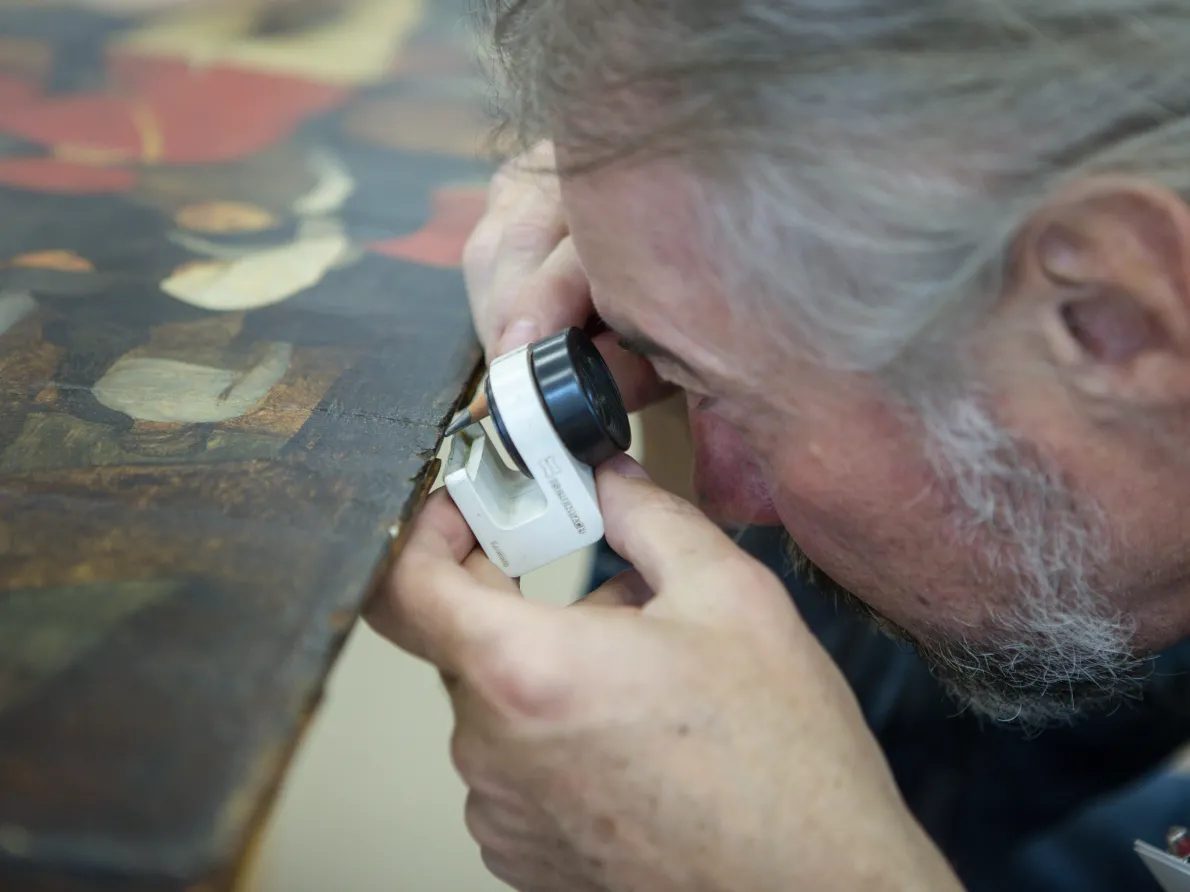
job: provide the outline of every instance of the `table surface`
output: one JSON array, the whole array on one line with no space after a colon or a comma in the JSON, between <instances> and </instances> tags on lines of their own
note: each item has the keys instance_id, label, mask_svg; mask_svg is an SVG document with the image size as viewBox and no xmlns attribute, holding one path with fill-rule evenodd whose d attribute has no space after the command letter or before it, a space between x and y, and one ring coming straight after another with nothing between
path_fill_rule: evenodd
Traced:
<instances>
[{"instance_id":1,"label":"table surface","mask_svg":"<svg viewBox=\"0 0 1190 892\"><path fill-rule=\"evenodd\" d=\"M292 0L270 11L243 0L186 9L153 19L119 18L41 0L0 0L0 504L0 889L210 890L231 887L342 644L406 520L430 485L442 429L480 363L458 267L463 241L484 204L482 91L462 5L438 0Z\"/></svg>"}]
</instances>

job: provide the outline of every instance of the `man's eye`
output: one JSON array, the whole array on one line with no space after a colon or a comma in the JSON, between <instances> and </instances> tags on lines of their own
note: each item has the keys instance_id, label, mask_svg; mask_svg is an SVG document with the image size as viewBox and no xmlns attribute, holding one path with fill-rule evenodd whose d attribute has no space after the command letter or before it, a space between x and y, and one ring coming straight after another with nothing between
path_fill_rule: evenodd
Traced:
<instances>
[{"instance_id":1,"label":"man's eye","mask_svg":"<svg viewBox=\"0 0 1190 892\"><path fill-rule=\"evenodd\" d=\"M616 336L616 342L618 347L626 352L639 357L644 358L642 355L629 340L621 336Z\"/></svg>"}]
</instances>

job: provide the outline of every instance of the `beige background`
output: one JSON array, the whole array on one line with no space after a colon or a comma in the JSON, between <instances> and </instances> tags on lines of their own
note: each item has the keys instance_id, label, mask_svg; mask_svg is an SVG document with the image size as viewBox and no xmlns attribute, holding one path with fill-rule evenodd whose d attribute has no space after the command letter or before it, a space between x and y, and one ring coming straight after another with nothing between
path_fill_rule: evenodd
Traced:
<instances>
[{"instance_id":1,"label":"beige background","mask_svg":"<svg viewBox=\"0 0 1190 892\"><path fill-rule=\"evenodd\" d=\"M494 892L508 889L487 874L461 820L465 792L447 757L452 718L436 672L382 641L364 625L359 623L329 682L326 699L295 759L246 887L246 892ZM523 579L526 597L562 604L574 600L586 578L591 555L582 552ZM643 458L641 423L634 417L634 456Z\"/></svg>"}]
</instances>

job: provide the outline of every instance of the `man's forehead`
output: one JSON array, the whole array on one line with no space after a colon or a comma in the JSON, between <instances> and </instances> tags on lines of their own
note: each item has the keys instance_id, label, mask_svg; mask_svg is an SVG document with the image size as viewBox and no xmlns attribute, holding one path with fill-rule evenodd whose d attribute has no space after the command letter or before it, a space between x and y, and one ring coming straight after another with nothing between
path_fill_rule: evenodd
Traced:
<instances>
[{"instance_id":1,"label":"man's forehead","mask_svg":"<svg viewBox=\"0 0 1190 892\"><path fill-rule=\"evenodd\" d=\"M702 380L736 378L756 358L759 310L724 289L680 179L649 168L624 168L576 177L564 184L563 193L571 234L589 280L594 307L611 329L624 336L644 354L697 370Z\"/></svg>"},{"instance_id":2,"label":"man's forehead","mask_svg":"<svg viewBox=\"0 0 1190 892\"><path fill-rule=\"evenodd\" d=\"M722 294L713 287L715 278L706 247L676 187L654 181L639 170L630 169L585 175L563 186L567 219L573 240L592 285L592 296L605 320L615 316L623 323L634 323L643 333L651 333L650 315L672 321L696 312L706 319L716 315L716 304L722 304Z\"/></svg>"},{"instance_id":3,"label":"man's forehead","mask_svg":"<svg viewBox=\"0 0 1190 892\"><path fill-rule=\"evenodd\" d=\"M710 268L711 264L688 177L658 163L638 166L620 166L563 179L562 195L571 228L582 230L582 238L593 247L604 248L619 255L647 255L657 263L687 269Z\"/></svg>"},{"instance_id":4,"label":"man's forehead","mask_svg":"<svg viewBox=\"0 0 1190 892\"><path fill-rule=\"evenodd\" d=\"M734 388L746 376L750 364L744 342L730 335L726 329L711 322L692 309L683 311L679 300L654 304L647 295L619 292L614 297L595 300L595 307L606 325L617 335L623 347L632 353L650 360L669 378L672 372L680 373L680 385L706 391L724 391ZM593 294L608 294L598 289L593 289Z\"/></svg>"}]
</instances>

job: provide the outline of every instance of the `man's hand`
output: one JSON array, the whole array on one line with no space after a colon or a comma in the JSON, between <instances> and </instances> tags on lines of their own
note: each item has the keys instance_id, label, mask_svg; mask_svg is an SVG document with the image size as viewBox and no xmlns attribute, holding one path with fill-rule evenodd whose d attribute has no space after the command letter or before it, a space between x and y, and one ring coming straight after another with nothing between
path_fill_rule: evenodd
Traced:
<instances>
[{"instance_id":1,"label":"man's hand","mask_svg":"<svg viewBox=\"0 0 1190 892\"><path fill-rule=\"evenodd\" d=\"M598 483L610 544L637 568L567 609L529 602L486 558L445 493L435 494L421 513L370 621L383 635L441 669L455 709L452 759L470 789L465 818L491 872L521 892L792 892L796 890L956 890L956 879L908 813L845 682L798 617L779 581L740 550L696 509L639 477L640 467L624 456L599 470Z\"/></svg>"},{"instance_id":2,"label":"man's hand","mask_svg":"<svg viewBox=\"0 0 1190 892\"><path fill-rule=\"evenodd\" d=\"M572 326L584 328L593 312L590 288L565 220L557 177L552 172L555 164L552 144L543 143L531 152L508 163L492 180L486 212L465 246L463 267L476 330L489 361L527 344ZM669 392L647 362L617 347L614 335L606 334L594 339L612 370L629 411L639 410Z\"/></svg>"}]
</instances>

